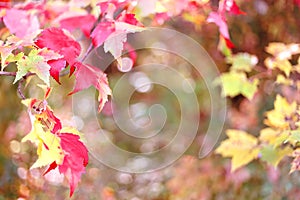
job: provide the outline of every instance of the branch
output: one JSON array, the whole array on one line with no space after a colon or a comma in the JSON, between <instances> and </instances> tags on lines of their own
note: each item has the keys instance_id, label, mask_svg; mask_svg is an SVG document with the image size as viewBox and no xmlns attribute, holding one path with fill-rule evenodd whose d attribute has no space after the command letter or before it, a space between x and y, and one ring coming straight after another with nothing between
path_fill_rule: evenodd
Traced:
<instances>
[{"instance_id":1,"label":"branch","mask_svg":"<svg viewBox=\"0 0 300 200\"><path fill-rule=\"evenodd\" d=\"M16 76L16 72L12 72L0 71L0 76Z\"/></svg>"},{"instance_id":2,"label":"branch","mask_svg":"<svg viewBox=\"0 0 300 200\"><path fill-rule=\"evenodd\" d=\"M18 90L17 88L18 93L20 96L22 100L26 99L25 95L23 93L22 88L22 84L24 80L25 79L21 79L18 84Z\"/></svg>"},{"instance_id":3,"label":"branch","mask_svg":"<svg viewBox=\"0 0 300 200\"><path fill-rule=\"evenodd\" d=\"M88 56L90 53L94 48L93 43L91 42L87 50L84 55L80 60L80 62L84 62L84 61Z\"/></svg>"}]
</instances>

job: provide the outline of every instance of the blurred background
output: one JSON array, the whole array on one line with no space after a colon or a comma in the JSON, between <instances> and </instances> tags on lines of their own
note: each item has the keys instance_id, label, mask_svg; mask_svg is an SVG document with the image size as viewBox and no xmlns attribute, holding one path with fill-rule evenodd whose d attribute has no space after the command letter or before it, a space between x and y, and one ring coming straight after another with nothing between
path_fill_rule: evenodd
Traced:
<instances>
[{"instance_id":1,"label":"blurred background","mask_svg":"<svg viewBox=\"0 0 300 200\"><path fill-rule=\"evenodd\" d=\"M198 154L210 116L210 98L206 87L201 76L190 66L175 56L162 51L138 51L135 66L150 63L159 63L172 66L186 78L196 93L200 107L200 120L198 133L193 143L182 157L170 166L154 172L142 174L133 174L120 172L109 168L90 155L90 162L74 195L71 199L136 200L155 200L246 199L298 199L300 195L300 175L297 171L289 175L290 161L287 157L279 165L278 170L268 166L264 163L256 161L230 174L230 161L212 153L204 159L198 159ZM113 103L110 99L96 120L89 120L88 112L93 108L94 99L84 98L84 92L80 95L81 105L74 109L81 115L74 115L72 108L72 98L65 98L72 89L72 79L62 77L64 88L53 82L54 90L49 100L50 105L65 125L75 126L83 133L98 133L88 139L100 144L98 151L103 151L106 141L103 137L103 132L119 147L134 152L146 152L156 150L165 146L174 136L181 114L178 108L178 102L175 95L166 88L154 85L143 85L151 79L151 75L145 71L131 72L132 80L131 86L137 88L130 100L130 110L134 119L142 125L147 123L148 107L156 103L163 105L168 116L164 129L164 133L155 138L143 143L134 142L126 137L115 123L112 114ZM0 199L66 199L69 194L68 184L60 174L54 171L42 177L44 169L28 170L36 158L36 150L30 143L20 143L22 137L31 130L30 123L25 106L21 105L12 77L0 77ZM243 0L237 1L243 11L248 14L237 16L228 16L228 25L232 40L235 45L234 52L247 52L258 57L258 69L263 68L263 62L266 57L265 48L270 42L296 43L300 41L300 1L286 0ZM251 102L241 96L236 97L228 100L228 111L225 128L236 128L246 130L254 135L258 135L258 131L263 127L264 111L271 109L276 90L266 81L258 93ZM223 55L218 51L219 29L213 24L206 23L204 15L206 10L183 11L180 15L168 20L161 26L179 31L191 37L201 44L215 62L221 72L226 71L228 67ZM116 63L112 63L105 71L108 75L111 88L115 86L124 72L120 71ZM26 96L35 97L41 97L43 92L29 86L26 90ZM152 20L150 16L142 21L146 26L151 24ZM292 96L300 95L284 89L285 94ZM144 164L142 159L135 161L137 167ZM142 77L142 84L135 80ZM218 5L218 1L212 1L212 5ZM220 141L226 137L222 134ZM270 95L261 95L263 92Z\"/></svg>"}]
</instances>

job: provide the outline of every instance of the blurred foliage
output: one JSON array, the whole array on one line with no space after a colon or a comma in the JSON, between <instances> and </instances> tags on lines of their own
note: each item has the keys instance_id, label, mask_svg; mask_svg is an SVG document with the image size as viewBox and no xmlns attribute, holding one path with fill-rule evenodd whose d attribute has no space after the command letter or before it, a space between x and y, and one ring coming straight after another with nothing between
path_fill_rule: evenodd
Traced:
<instances>
[{"instance_id":1,"label":"blurred foliage","mask_svg":"<svg viewBox=\"0 0 300 200\"><path fill-rule=\"evenodd\" d=\"M255 161L243 168L231 173L229 161L216 155L211 155L201 160L196 159L198 152L209 117L208 101L209 97L203 82L193 70L188 70L187 75L195 80L195 86L201 108L201 121L199 133L193 144L185 155L172 165L156 172L144 174L128 174L109 169L92 158L85 175L72 199L94 199L113 200L117 199L144 200L165 200L236 199L298 199L300 195L300 184L299 171L289 174L291 159L285 157L276 169L266 164ZM29 144L20 144L20 138L30 130L28 117L16 93L16 86L12 86L12 77L0 77L0 86L0 199L61 199L65 199L68 194L67 183L55 173L42 178L43 170L28 170L31 163L36 159L32 157L35 150L29 148ZM258 59L257 70L265 70L264 61L268 55L264 49L269 43L276 41L286 43L299 42L300 24L300 8L291 0L261 0L245 1L237 1L241 8L248 15L236 16L228 16L228 25L234 46L233 53L244 52L255 55ZM279 87L274 86L272 81L265 81L260 90L271 95L263 95L259 93L250 101L240 95L229 99L229 109L226 127L241 129L257 135L263 127L264 111L272 109L275 96L273 91L281 91L287 98L300 100L299 91L292 91L283 86ZM203 13L193 16L186 13L170 20L163 26L172 28L191 36L203 46L213 59L221 71L228 71L228 62L218 50L218 28L213 24L206 24L202 17ZM134 94L134 102L143 101L152 104L158 101L166 106L169 117L170 129L177 129L172 124L176 125L179 113L170 106L170 101L176 104L176 99L167 91L162 88L154 88L151 92L144 94ZM65 96L71 89L71 81L62 80L66 87L57 87L55 96L50 97L49 103L53 105L61 118L73 120L63 122L71 124L78 119L72 117L71 99L65 100ZM98 118L104 129L108 131L116 144L125 149L136 151L141 151L141 147L124 138L114 123L111 116L104 109L104 113ZM151 60L169 62L174 61L172 57L161 55L139 52L138 57L138 64ZM121 74L116 70L116 66L112 65L107 71L112 85L117 81ZM149 145L150 150L163 147L171 135L160 138ZM93 122L86 124L83 132L94 130L97 125ZM39 91L32 91L29 87L28 92L33 96L38 96ZM196 24L194 19L199 19ZM183 70L179 66L177 70Z\"/></svg>"}]
</instances>

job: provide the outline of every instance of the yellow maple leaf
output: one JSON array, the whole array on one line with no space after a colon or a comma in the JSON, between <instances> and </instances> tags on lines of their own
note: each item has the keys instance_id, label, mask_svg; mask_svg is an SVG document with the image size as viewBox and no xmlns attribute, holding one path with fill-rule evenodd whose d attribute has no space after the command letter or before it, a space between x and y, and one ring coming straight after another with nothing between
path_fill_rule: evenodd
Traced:
<instances>
[{"instance_id":1,"label":"yellow maple leaf","mask_svg":"<svg viewBox=\"0 0 300 200\"><path fill-rule=\"evenodd\" d=\"M45 166L50 164L54 162L54 160L57 164L61 164L63 160L64 156L62 149L60 145L60 139L54 134L53 134L49 131L45 131L43 125L37 120L35 120L33 124L32 130L22 139L22 142L30 141L36 144L38 148L37 147L37 152L38 158L31 168L35 168Z\"/></svg>"},{"instance_id":2,"label":"yellow maple leaf","mask_svg":"<svg viewBox=\"0 0 300 200\"><path fill-rule=\"evenodd\" d=\"M277 95L274 104L274 109L270 111L266 112L266 117L268 118L264 121L266 125L283 130L289 129L289 121L285 119L293 118L293 116L295 113L297 109L297 103L295 102L290 103L283 97L279 95Z\"/></svg>"},{"instance_id":3,"label":"yellow maple leaf","mask_svg":"<svg viewBox=\"0 0 300 200\"><path fill-rule=\"evenodd\" d=\"M231 157L232 159L231 171L233 172L234 171L240 167L245 165L252 161L252 160L257 158L259 151L259 149L257 145L258 143L257 139L253 136L243 131L239 130L230 129L226 131L226 133L229 138L221 143L221 145L216 149L216 153L220 154L224 157Z\"/></svg>"},{"instance_id":4,"label":"yellow maple leaf","mask_svg":"<svg viewBox=\"0 0 300 200\"><path fill-rule=\"evenodd\" d=\"M259 141L260 140L262 142L267 143L276 147L280 145L286 141L287 141L289 136L289 132L287 131L283 131L277 130L270 128L265 128L260 131Z\"/></svg>"}]
</instances>

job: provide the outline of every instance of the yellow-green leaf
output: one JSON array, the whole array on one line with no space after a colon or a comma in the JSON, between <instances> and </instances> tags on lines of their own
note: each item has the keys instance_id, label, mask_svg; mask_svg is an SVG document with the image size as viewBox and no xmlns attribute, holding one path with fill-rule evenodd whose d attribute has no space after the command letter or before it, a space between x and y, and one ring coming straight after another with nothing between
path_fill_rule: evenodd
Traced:
<instances>
[{"instance_id":1,"label":"yellow-green leaf","mask_svg":"<svg viewBox=\"0 0 300 200\"><path fill-rule=\"evenodd\" d=\"M288 140L289 136L289 132L287 131L283 131L277 130L270 128L264 128L266 129L262 129L260 132L259 140L264 143L266 143L274 146L275 147L279 146L280 145L286 141Z\"/></svg>"},{"instance_id":2,"label":"yellow-green leaf","mask_svg":"<svg viewBox=\"0 0 300 200\"><path fill-rule=\"evenodd\" d=\"M230 68L230 70L235 71L239 71L250 72L255 65L257 64L258 60L256 56L248 54L249 53L239 53L234 55L230 58L228 60L229 63L232 63L232 65Z\"/></svg>"},{"instance_id":3,"label":"yellow-green leaf","mask_svg":"<svg viewBox=\"0 0 300 200\"><path fill-rule=\"evenodd\" d=\"M224 73L217 79L216 79L214 83L222 86L222 95L225 96L234 97L240 94L241 94L250 100L252 99L254 95L257 90L257 86L259 82L258 79L254 79L253 81L249 81L247 78L246 74L242 72L236 72L232 71L228 73Z\"/></svg>"},{"instance_id":4,"label":"yellow-green leaf","mask_svg":"<svg viewBox=\"0 0 300 200\"><path fill-rule=\"evenodd\" d=\"M22 59L17 62L17 66L18 70L14 82L15 83L19 80L25 75L29 72L35 73L39 78L45 82L48 87L50 84L49 80L50 74L49 69L50 71L50 67L45 60L43 56L38 55L39 51L36 49L32 49L28 55L29 56L24 56L23 59Z\"/></svg>"},{"instance_id":5,"label":"yellow-green leaf","mask_svg":"<svg viewBox=\"0 0 300 200\"><path fill-rule=\"evenodd\" d=\"M278 147L276 148L273 146L269 145L264 147L263 147L260 152L261 154L261 160L265 161L275 167L277 167L277 166L282 159L286 156L288 156L294 151L288 146L287 146L283 148Z\"/></svg>"}]
</instances>

